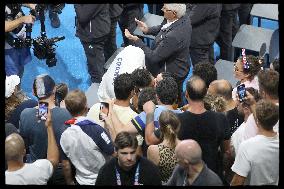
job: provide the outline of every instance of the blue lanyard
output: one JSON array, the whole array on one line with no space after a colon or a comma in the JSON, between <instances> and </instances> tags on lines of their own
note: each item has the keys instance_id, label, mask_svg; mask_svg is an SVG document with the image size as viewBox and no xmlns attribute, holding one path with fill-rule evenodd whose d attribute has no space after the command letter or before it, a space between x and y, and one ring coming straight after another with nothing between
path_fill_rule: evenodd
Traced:
<instances>
[{"instance_id":1,"label":"blue lanyard","mask_svg":"<svg viewBox=\"0 0 284 189\"><path fill-rule=\"evenodd\" d=\"M136 169L135 176L134 185L139 185L138 181L139 179L139 167L140 163L139 163ZM116 171L117 185L121 185L121 181L119 172L118 171L116 167L115 169Z\"/></svg>"}]
</instances>

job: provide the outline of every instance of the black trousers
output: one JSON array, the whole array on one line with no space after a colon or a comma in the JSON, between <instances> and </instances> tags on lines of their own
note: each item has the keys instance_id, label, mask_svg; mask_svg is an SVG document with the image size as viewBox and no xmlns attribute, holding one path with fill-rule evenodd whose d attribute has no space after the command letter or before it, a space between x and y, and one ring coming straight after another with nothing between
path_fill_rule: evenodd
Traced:
<instances>
[{"instance_id":1,"label":"black trousers","mask_svg":"<svg viewBox=\"0 0 284 189\"><path fill-rule=\"evenodd\" d=\"M245 24L250 25L251 23L250 11L251 11L253 4L240 4L240 8L237 10L239 19L239 23L241 27L242 24Z\"/></svg>"},{"instance_id":2,"label":"black trousers","mask_svg":"<svg viewBox=\"0 0 284 189\"><path fill-rule=\"evenodd\" d=\"M125 37L124 33L125 29L128 29L130 33L134 34L133 33L137 26L136 21L135 23L135 18L138 18L136 19L141 20L143 16L143 8L136 6L138 7L125 8L119 18L118 23L122 33L124 44L124 46L128 46L130 44L129 40Z\"/></svg>"},{"instance_id":3,"label":"black trousers","mask_svg":"<svg viewBox=\"0 0 284 189\"><path fill-rule=\"evenodd\" d=\"M216 40L217 43L220 47L220 59L231 61L233 61L233 51L232 42L234 37L237 32L237 28L239 27L235 27L235 23L237 23L237 10L230 10L226 11L222 11L221 13L220 24L220 31L218 36Z\"/></svg>"},{"instance_id":4,"label":"black trousers","mask_svg":"<svg viewBox=\"0 0 284 189\"><path fill-rule=\"evenodd\" d=\"M117 49L116 40L116 30L117 24L119 17L115 18L114 17L111 21L111 24L110 33L109 33L105 43L104 50L105 62L107 62L107 61L113 54Z\"/></svg>"},{"instance_id":5,"label":"black trousers","mask_svg":"<svg viewBox=\"0 0 284 189\"><path fill-rule=\"evenodd\" d=\"M108 36L107 35L102 37L94 39L94 41L92 42L85 42L81 40L80 40L85 52L87 59L87 61L88 71L91 78L92 83L100 83L102 79L102 77L104 73L104 66L105 62L104 51L105 42Z\"/></svg>"},{"instance_id":6,"label":"black trousers","mask_svg":"<svg viewBox=\"0 0 284 189\"><path fill-rule=\"evenodd\" d=\"M189 49L190 59L191 57L191 62L193 66L201 62L209 62L213 64L214 64L214 51L213 44L207 46L196 48L190 47Z\"/></svg>"}]
</instances>

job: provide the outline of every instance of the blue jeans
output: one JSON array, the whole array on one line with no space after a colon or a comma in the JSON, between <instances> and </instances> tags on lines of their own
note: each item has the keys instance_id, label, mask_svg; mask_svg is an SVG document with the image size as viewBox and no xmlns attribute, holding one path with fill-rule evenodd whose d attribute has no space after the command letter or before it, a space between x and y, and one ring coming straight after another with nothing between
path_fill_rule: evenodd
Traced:
<instances>
[{"instance_id":1,"label":"blue jeans","mask_svg":"<svg viewBox=\"0 0 284 189\"><path fill-rule=\"evenodd\" d=\"M5 49L5 70L6 76L14 75L18 75L21 78L23 74L24 70L24 66L29 62L32 60L31 55L30 48L23 48L17 49L14 48L10 49Z\"/></svg>"}]
</instances>

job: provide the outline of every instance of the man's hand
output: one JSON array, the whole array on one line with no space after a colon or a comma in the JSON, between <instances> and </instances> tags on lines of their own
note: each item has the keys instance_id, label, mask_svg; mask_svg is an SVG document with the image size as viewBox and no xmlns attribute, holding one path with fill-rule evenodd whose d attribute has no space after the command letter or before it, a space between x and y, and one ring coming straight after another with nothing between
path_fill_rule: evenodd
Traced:
<instances>
[{"instance_id":1,"label":"man's hand","mask_svg":"<svg viewBox=\"0 0 284 189\"><path fill-rule=\"evenodd\" d=\"M124 31L125 35L125 37L132 41L137 41L139 38L138 37L131 34L128 29L125 29L125 33Z\"/></svg>"},{"instance_id":2,"label":"man's hand","mask_svg":"<svg viewBox=\"0 0 284 189\"><path fill-rule=\"evenodd\" d=\"M45 120L45 124L46 128L52 127L52 114L51 116L52 112L51 114L51 109L48 108L47 117L46 122Z\"/></svg>"},{"instance_id":3,"label":"man's hand","mask_svg":"<svg viewBox=\"0 0 284 189\"><path fill-rule=\"evenodd\" d=\"M246 95L244 99L244 102L249 105L251 106L256 104L256 102L254 96L247 91L246 90ZM238 97L237 98L238 100Z\"/></svg>"},{"instance_id":4,"label":"man's hand","mask_svg":"<svg viewBox=\"0 0 284 189\"><path fill-rule=\"evenodd\" d=\"M34 9L34 11L37 4L22 4L22 5L31 9Z\"/></svg>"},{"instance_id":5,"label":"man's hand","mask_svg":"<svg viewBox=\"0 0 284 189\"><path fill-rule=\"evenodd\" d=\"M147 25L143 22L135 18L135 20L138 26L143 33L147 33L149 29Z\"/></svg>"},{"instance_id":6,"label":"man's hand","mask_svg":"<svg viewBox=\"0 0 284 189\"><path fill-rule=\"evenodd\" d=\"M22 24L23 23L30 24L30 23L33 24L36 18L34 16L30 15L27 15L19 18Z\"/></svg>"},{"instance_id":7,"label":"man's hand","mask_svg":"<svg viewBox=\"0 0 284 189\"><path fill-rule=\"evenodd\" d=\"M151 101L147 101L143 106L143 110L144 110L146 114L149 113L153 113L155 111L156 105L150 100Z\"/></svg>"}]
</instances>

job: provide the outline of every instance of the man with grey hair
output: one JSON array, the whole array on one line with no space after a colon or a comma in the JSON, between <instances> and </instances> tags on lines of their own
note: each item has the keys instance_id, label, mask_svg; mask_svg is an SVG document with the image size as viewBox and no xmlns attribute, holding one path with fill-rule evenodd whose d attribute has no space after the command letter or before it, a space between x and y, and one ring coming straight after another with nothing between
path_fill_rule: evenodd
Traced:
<instances>
[{"instance_id":1,"label":"man with grey hair","mask_svg":"<svg viewBox=\"0 0 284 189\"><path fill-rule=\"evenodd\" d=\"M178 164L175 168L172 175L167 183L168 186L190 186L188 185L195 186L221 186L223 185L221 180L216 173L215 173L210 169L205 164L202 159L202 152L201 148L198 143L194 140L183 140L176 146L175 151L176 156L178 160Z\"/></svg>"},{"instance_id":2,"label":"man with grey hair","mask_svg":"<svg viewBox=\"0 0 284 189\"><path fill-rule=\"evenodd\" d=\"M126 29L125 31L125 35L128 39L132 41L135 46L139 47L144 50L145 56L145 61L147 69L151 72L155 78L159 73L164 72L171 72L177 77L177 81L179 88L178 95L179 93L179 101L181 104L181 98L182 84L188 73L190 66L188 62L189 58L189 48L190 44L192 27L188 16L185 15L186 9L186 4L164 4L162 9L166 23L164 22L160 25L149 28L145 23L136 19L138 26L144 34L156 36L152 45L149 47L145 44L138 37L133 35Z\"/></svg>"}]
</instances>

